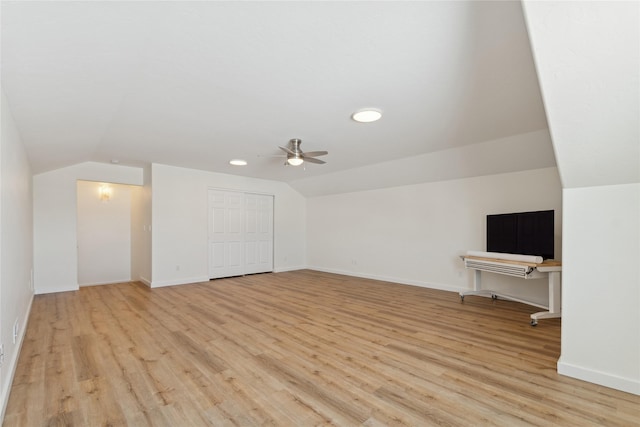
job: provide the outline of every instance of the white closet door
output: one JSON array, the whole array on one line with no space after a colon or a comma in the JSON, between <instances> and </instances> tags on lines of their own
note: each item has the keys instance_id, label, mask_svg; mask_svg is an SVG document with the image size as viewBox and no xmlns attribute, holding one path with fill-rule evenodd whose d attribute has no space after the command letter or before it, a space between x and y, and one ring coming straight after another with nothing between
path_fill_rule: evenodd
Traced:
<instances>
[{"instance_id":1,"label":"white closet door","mask_svg":"<svg viewBox=\"0 0 640 427\"><path fill-rule=\"evenodd\" d=\"M245 194L245 274L249 274L267 272L273 271L273 197L267 195Z\"/></svg>"},{"instance_id":2,"label":"white closet door","mask_svg":"<svg viewBox=\"0 0 640 427\"><path fill-rule=\"evenodd\" d=\"M240 193L210 190L209 195L209 274L210 278L230 277L244 274L243 244L244 236L243 216L244 206L244 194Z\"/></svg>"},{"instance_id":3,"label":"white closet door","mask_svg":"<svg viewBox=\"0 0 640 427\"><path fill-rule=\"evenodd\" d=\"M219 278L273 271L273 196L216 190L209 190L208 199L209 215L209 278Z\"/></svg>"}]
</instances>

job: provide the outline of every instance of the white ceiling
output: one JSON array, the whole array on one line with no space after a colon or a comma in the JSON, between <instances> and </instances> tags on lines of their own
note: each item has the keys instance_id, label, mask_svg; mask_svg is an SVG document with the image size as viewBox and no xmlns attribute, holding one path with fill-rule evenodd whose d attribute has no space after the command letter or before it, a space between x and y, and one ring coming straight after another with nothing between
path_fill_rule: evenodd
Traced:
<instances>
[{"instance_id":1,"label":"white ceiling","mask_svg":"<svg viewBox=\"0 0 640 427\"><path fill-rule=\"evenodd\" d=\"M16 2L2 1L2 86L36 174L85 161L109 162L113 158L125 165L139 165L151 162L289 182L419 155L481 143L548 128L520 2L455 1L451 2L181 2ZM328 150L325 165L285 166L278 147L292 138L301 138L303 151ZM381 121L362 125L349 119L353 111L365 107L377 107L385 113ZM228 160L242 157L250 163L245 167L231 167Z\"/></svg>"}]
</instances>

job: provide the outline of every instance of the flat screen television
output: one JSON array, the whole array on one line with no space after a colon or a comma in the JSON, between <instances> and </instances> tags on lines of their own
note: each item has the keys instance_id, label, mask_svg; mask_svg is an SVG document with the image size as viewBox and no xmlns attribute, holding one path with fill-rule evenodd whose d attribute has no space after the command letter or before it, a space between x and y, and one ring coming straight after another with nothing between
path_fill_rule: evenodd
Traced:
<instances>
[{"instance_id":1,"label":"flat screen television","mask_svg":"<svg viewBox=\"0 0 640 427\"><path fill-rule=\"evenodd\" d=\"M540 211L487 215L486 231L487 235L487 252L507 253L540 256L544 259L554 259L554 211L550 210Z\"/></svg>"}]
</instances>

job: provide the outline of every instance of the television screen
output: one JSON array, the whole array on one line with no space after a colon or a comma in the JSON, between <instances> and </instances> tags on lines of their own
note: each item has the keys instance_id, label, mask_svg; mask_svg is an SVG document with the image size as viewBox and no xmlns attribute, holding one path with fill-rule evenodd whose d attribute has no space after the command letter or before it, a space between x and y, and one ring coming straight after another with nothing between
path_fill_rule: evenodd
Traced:
<instances>
[{"instance_id":1,"label":"television screen","mask_svg":"<svg viewBox=\"0 0 640 427\"><path fill-rule=\"evenodd\" d=\"M541 256L545 259L554 259L554 210L542 211L487 215L487 252L494 252Z\"/></svg>"}]
</instances>

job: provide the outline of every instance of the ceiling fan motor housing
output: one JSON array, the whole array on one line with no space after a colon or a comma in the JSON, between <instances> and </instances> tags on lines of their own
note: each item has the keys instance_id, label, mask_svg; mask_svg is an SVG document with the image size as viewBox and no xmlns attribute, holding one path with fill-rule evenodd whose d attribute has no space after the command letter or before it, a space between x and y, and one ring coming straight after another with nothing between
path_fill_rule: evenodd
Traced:
<instances>
[{"instance_id":1,"label":"ceiling fan motor housing","mask_svg":"<svg viewBox=\"0 0 640 427\"><path fill-rule=\"evenodd\" d=\"M300 140L302 139L293 138L295 139L291 139L289 142L291 146L291 150L296 153L301 153L300 145L302 141Z\"/></svg>"},{"instance_id":2,"label":"ceiling fan motor housing","mask_svg":"<svg viewBox=\"0 0 640 427\"><path fill-rule=\"evenodd\" d=\"M300 145L302 141L300 139L294 138L289 141L291 147L291 151L295 154L287 154L287 160L286 164L291 164L290 159L298 159L302 161L303 160L301 155L300 155L302 152L300 148Z\"/></svg>"},{"instance_id":3,"label":"ceiling fan motor housing","mask_svg":"<svg viewBox=\"0 0 640 427\"><path fill-rule=\"evenodd\" d=\"M290 164L296 166L302 164L305 160L312 163L322 164L326 163L324 161L314 158L316 157L325 155L329 153L326 151L320 151L305 153L301 150L300 145L302 141L299 138L289 139L289 147L278 147L287 153L287 160L285 164Z\"/></svg>"}]
</instances>

